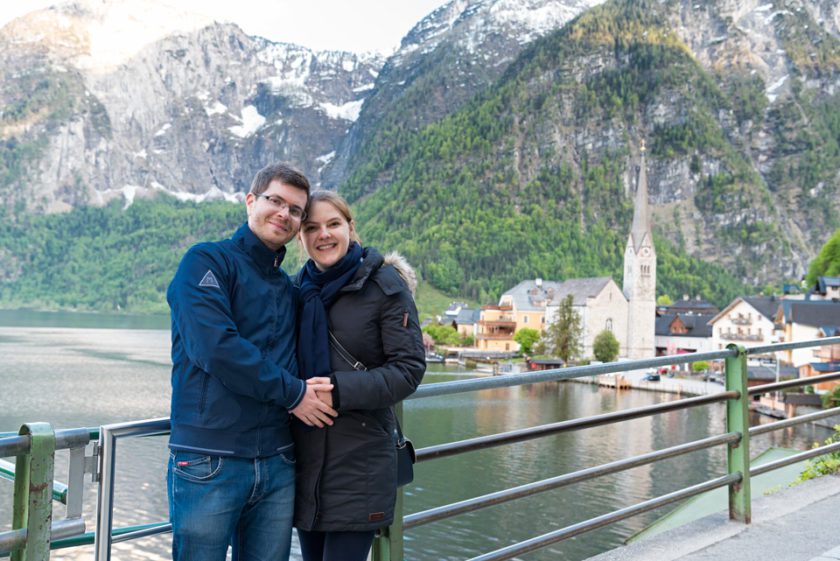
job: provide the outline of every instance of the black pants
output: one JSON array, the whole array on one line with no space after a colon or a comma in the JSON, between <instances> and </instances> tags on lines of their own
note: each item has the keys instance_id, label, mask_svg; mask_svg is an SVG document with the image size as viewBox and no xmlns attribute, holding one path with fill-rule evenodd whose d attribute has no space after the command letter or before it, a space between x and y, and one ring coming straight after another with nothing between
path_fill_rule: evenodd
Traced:
<instances>
[{"instance_id":1,"label":"black pants","mask_svg":"<svg viewBox=\"0 0 840 561\"><path fill-rule=\"evenodd\" d=\"M329 532L305 531L297 529L304 561L365 561L373 541L375 531L333 531Z\"/></svg>"}]
</instances>

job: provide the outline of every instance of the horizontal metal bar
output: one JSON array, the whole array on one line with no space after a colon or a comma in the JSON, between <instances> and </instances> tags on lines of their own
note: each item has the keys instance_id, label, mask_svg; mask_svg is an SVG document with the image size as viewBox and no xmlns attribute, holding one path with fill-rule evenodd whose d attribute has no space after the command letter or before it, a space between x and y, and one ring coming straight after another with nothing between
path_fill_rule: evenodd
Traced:
<instances>
[{"instance_id":1,"label":"horizontal metal bar","mask_svg":"<svg viewBox=\"0 0 840 561\"><path fill-rule=\"evenodd\" d=\"M552 544L633 516L721 487L740 482L742 478L741 472L724 476L677 491L603 515L503 548L473 558L469 561L498 561L510 559L547 546Z\"/></svg>"},{"instance_id":2,"label":"horizontal metal bar","mask_svg":"<svg viewBox=\"0 0 840 561\"><path fill-rule=\"evenodd\" d=\"M112 539L112 543L116 543L123 542L159 534L167 533L172 531L172 524L167 522L159 525L149 525L149 527L136 530L129 532L117 534L115 531Z\"/></svg>"},{"instance_id":3,"label":"horizontal metal bar","mask_svg":"<svg viewBox=\"0 0 840 561\"><path fill-rule=\"evenodd\" d=\"M15 480L15 472L16 466L12 463L4 460L0 460L0 479L5 479L12 482ZM52 498L66 505L66 501L68 486L58 481L53 481Z\"/></svg>"},{"instance_id":4,"label":"horizontal metal bar","mask_svg":"<svg viewBox=\"0 0 840 561\"><path fill-rule=\"evenodd\" d=\"M90 440L90 433L89 429L83 428L77 429L68 429L60 430L55 432L56 445L55 450L72 448L86 445ZM21 435L13 434L9 436L0 437L0 458L16 456L28 453L30 446L30 437L27 435Z\"/></svg>"},{"instance_id":5,"label":"horizontal metal bar","mask_svg":"<svg viewBox=\"0 0 840 561\"><path fill-rule=\"evenodd\" d=\"M466 513L575 483L614 473L620 472L651 463L724 444L738 442L741 438L741 434L732 432L699 440L573 472L547 479L511 488L405 516L403 520L403 529L408 529L428 523Z\"/></svg>"},{"instance_id":6,"label":"horizontal metal bar","mask_svg":"<svg viewBox=\"0 0 840 561\"><path fill-rule=\"evenodd\" d=\"M108 431L109 435L115 438L166 435L165 434L169 433L171 427L169 417L160 418L106 425L100 428Z\"/></svg>"},{"instance_id":7,"label":"horizontal metal bar","mask_svg":"<svg viewBox=\"0 0 840 561\"><path fill-rule=\"evenodd\" d=\"M758 386L754 386L748 389L748 394L753 395L762 394L791 387L803 386L810 385L822 382L836 380L840 379L840 372L816 376L798 378L782 382L767 384Z\"/></svg>"},{"instance_id":8,"label":"horizontal metal bar","mask_svg":"<svg viewBox=\"0 0 840 561\"><path fill-rule=\"evenodd\" d=\"M778 343L767 345L748 347L746 349L746 354L751 355L764 354L805 348L829 346L837 344L840 344L840 337L827 337L823 338L794 342Z\"/></svg>"},{"instance_id":9,"label":"horizontal metal bar","mask_svg":"<svg viewBox=\"0 0 840 561\"><path fill-rule=\"evenodd\" d=\"M15 436L11 436L0 439L0 458L5 457L12 457L28 453L30 446L31 440L29 435L19 435Z\"/></svg>"},{"instance_id":10,"label":"horizontal metal bar","mask_svg":"<svg viewBox=\"0 0 840 561\"><path fill-rule=\"evenodd\" d=\"M54 521L51 526L50 533L50 540L63 538L83 533L85 530L85 521L81 518L72 518ZM5 555L10 553L25 546L27 537L27 530L24 528L4 532L0 532L0 555Z\"/></svg>"},{"instance_id":11,"label":"horizontal metal bar","mask_svg":"<svg viewBox=\"0 0 840 561\"><path fill-rule=\"evenodd\" d=\"M417 462L451 456L471 451L528 440L555 434L599 426L606 424L658 414L737 398L740 393L736 391L728 391L715 394L682 399L639 408L614 412L582 418L574 419L491 435L484 436L422 448L417 451Z\"/></svg>"},{"instance_id":12,"label":"horizontal metal bar","mask_svg":"<svg viewBox=\"0 0 840 561\"><path fill-rule=\"evenodd\" d=\"M76 428L74 429L63 429L55 431L56 444L55 448L58 450L84 447L91 442L91 438L90 429L86 428Z\"/></svg>"},{"instance_id":13,"label":"horizontal metal bar","mask_svg":"<svg viewBox=\"0 0 840 561\"><path fill-rule=\"evenodd\" d=\"M422 385L418 390L406 399L414 399L489 389L571 379L602 374L623 372L648 368L705 361L719 360L734 356L738 353L738 349L722 349L724 350L663 356L650 359L633 360L554 369L522 374L513 374L476 379ZM840 336L790 343L782 343L753 347L745 347L746 355L756 355L795 349L833 345L840 344Z\"/></svg>"},{"instance_id":14,"label":"horizontal metal bar","mask_svg":"<svg viewBox=\"0 0 840 561\"><path fill-rule=\"evenodd\" d=\"M482 378L421 385L416 392L405 399L413 399L490 389L572 379L602 374L615 373L707 360L717 360L736 355L737 351L731 348L718 351L676 355L629 361L625 361L560 368L527 373L511 374Z\"/></svg>"},{"instance_id":15,"label":"horizontal metal bar","mask_svg":"<svg viewBox=\"0 0 840 561\"><path fill-rule=\"evenodd\" d=\"M56 431L56 438L58 439L60 433L65 432L74 432L78 431L87 432L90 440L94 440L98 439L99 433L99 429L96 427L82 427L84 428L65 429L61 429ZM18 436L18 432L0 432L0 439L13 436Z\"/></svg>"},{"instance_id":16,"label":"horizontal metal bar","mask_svg":"<svg viewBox=\"0 0 840 561\"><path fill-rule=\"evenodd\" d=\"M789 465L797 463L801 461L824 455L833 452L840 451L840 442L826 445L786 457L781 459L757 466L750 469L750 476L752 477Z\"/></svg>"},{"instance_id":17,"label":"horizontal metal bar","mask_svg":"<svg viewBox=\"0 0 840 561\"><path fill-rule=\"evenodd\" d=\"M831 409L816 412L762 425L758 425L750 428L749 433L750 437L805 423L836 415L840 415L840 407L836 407Z\"/></svg>"},{"instance_id":18,"label":"horizontal metal bar","mask_svg":"<svg viewBox=\"0 0 840 561\"><path fill-rule=\"evenodd\" d=\"M171 523L167 522L157 522L146 524L129 526L121 528L117 528L113 530L113 542L120 541L116 537L128 534L139 534L134 537L142 537L171 531ZM95 543L95 532L86 532L86 533L76 536L55 541L51 545L51 549L61 549L86 545L90 545ZM141 536L140 532L147 529L159 529L155 532L145 533Z\"/></svg>"}]
</instances>

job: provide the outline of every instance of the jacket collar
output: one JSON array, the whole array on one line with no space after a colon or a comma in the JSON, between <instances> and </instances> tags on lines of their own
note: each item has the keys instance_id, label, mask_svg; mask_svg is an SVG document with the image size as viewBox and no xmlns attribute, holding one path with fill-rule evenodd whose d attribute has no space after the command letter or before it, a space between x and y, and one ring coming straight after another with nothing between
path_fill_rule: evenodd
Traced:
<instances>
[{"instance_id":1,"label":"jacket collar","mask_svg":"<svg viewBox=\"0 0 840 561\"><path fill-rule=\"evenodd\" d=\"M253 259L260 269L271 270L276 270L282 262L286 254L286 248L284 247L277 251L273 251L264 244L251 230L246 221L246 223L239 227L232 237L233 242Z\"/></svg>"},{"instance_id":2,"label":"jacket collar","mask_svg":"<svg viewBox=\"0 0 840 561\"><path fill-rule=\"evenodd\" d=\"M363 250L363 262L353 279L345 286L341 290L341 292L350 292L360 290L371 276L382 266L384 260L381 254L373 247L365 247Z\"/></svg>"}]
</instances>

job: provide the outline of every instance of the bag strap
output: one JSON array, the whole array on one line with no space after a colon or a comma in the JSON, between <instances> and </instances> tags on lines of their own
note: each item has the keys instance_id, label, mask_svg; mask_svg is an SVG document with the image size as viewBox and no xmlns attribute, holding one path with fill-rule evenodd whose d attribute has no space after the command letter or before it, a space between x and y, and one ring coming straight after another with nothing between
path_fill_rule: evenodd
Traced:
<instances>
[{"instance_id":1,"label":"bag strap","mask_svg":"<svg viewBox=\"0 0 840 561\"><path fill-rule=\"evenodd\" d=\"M331 344L342 359L350 365L354 370L361 371L367 371L367 367L362 362L358 360L348 351L341 344L335 336L331 329L328 329L328 332ZM401 429L400 424L392 405L390 408L394 418L396 427L395 430L398 438L397 442L400 447L404 446L407 439L404 436Z\"/></svg>"},{"instance_id":2,"label":"bag strap","mask_svg":"<svg viewBox=\"0 0 840 561\"><path fill-rule=\"evenodd\" d=\"M366 371L367 367L362 362L357 360L353 355L342 346L331 330L328 330L330 341L334 348L344 361L345 360L354 370L361 371Z\"/></svg>"}]
</instances>

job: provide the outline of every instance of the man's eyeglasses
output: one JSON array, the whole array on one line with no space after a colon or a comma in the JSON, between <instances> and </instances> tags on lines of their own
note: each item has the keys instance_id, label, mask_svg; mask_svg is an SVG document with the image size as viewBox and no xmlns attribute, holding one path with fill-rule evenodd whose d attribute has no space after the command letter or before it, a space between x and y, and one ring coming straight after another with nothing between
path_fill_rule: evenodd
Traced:
<instances>
[{"instance_id":1,"label":"man's eyeglasses","mask_svg":"<svg viewBox=\"0 0 840 561\"><path fill-rule=\"evenodd\" d=\"M266 199L276 210L287 210L287 211L291 217L303 221L306 217L306 212L300 207L295 205L291 205L284 199L275 195L269 195L261 194L257 197Z\"/></svg>"}]
</instances>

